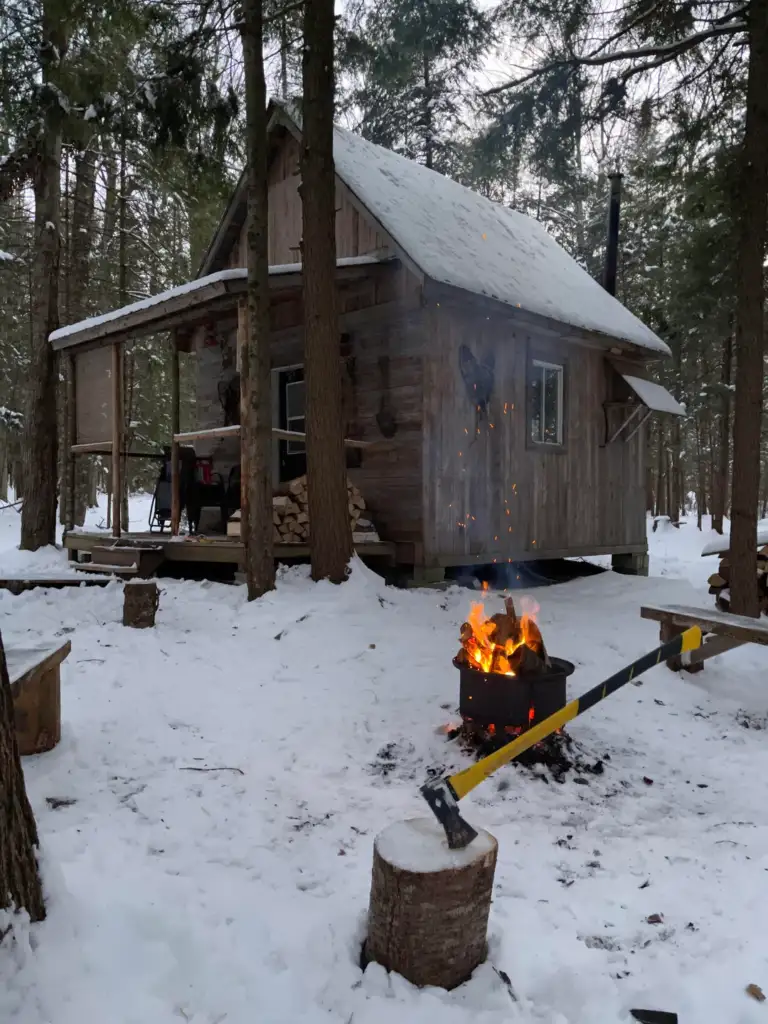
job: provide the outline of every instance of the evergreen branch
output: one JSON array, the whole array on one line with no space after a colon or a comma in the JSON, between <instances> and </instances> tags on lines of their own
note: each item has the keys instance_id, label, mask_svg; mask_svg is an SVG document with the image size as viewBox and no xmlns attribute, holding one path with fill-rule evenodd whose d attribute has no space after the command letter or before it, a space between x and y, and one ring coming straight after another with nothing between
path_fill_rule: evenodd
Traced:
<instances>
[{"instance_id":1,"label":"evergreen branch","mask_svg":"<svg viewBox=\"0 0 768 1024\"><path fill-rule=\"evenodd\" d=\"M484 95L494 95L519 86L560 68L569 67L601 66L621 61L631 61L647 57L656 58L651 61L630 69L622 75L624 79L641 72L673 61L686 52L713 38L725 35L734 35L747 29L746 22L738 21L715 26L671 43L658 46L648 46L596 55L576 56L555 60L529 72L520 78L505 83L485 91Z\"/></svg>"},{"instance_id":2,"label":"evergreen branch","mask_svg":"<svg viewBox=\"0 0 768 1024\"><path fill-rule=\"evenodd\" d=\"M623 38L640 25L651 17L661 5L664 0L657 0L652 5L626 24L615 33L606 39L591 52L590 56L594 57L603 51L609 46Z\"/></svg>"},{"instance_id":3,"label":"evergreen branch","mask_svg":"<svg viewBox=\"0 0 768 1024\"><path fill-rule=\"evenodd\" d=\"M0 158L0 202L7 202L16 190L33 178L38 157L37 150L37 140L33 137L29 137L16 149L8 155Z\"/></svg>"}]
</instances>

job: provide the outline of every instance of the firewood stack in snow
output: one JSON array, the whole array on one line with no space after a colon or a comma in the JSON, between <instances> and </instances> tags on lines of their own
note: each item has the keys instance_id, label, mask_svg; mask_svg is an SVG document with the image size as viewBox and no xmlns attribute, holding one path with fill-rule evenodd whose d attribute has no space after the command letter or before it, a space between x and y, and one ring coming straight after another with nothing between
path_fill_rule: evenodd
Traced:
<instances>
[{"instance_id":1,"label":"firewood stack in snow","mask_svg":"<svg viewBox=\"0 0 768 1024\"><path fill-rule=\"evenodd\" d=\"M730 611L730 561L726 553L721 559L718 571L709 577L709 593L715 595L717 607L723 611ZM768 544L759 549L757 557L757 581L760 610L762 614L768 615Z\"/></svg>"},{"instance_id":2,"label":"firewood stack in snow","mask_svg":"<svg viewBox=\"0 0 768 1024\"><path fill-rule=\"evenodd\" d=\"M273 495L273 544L305 544L309 541L310 525L306 475L293 480L284 487L285 493ZM379 536L372 522L366 515L366 503L358 488L348 481L347 486L350 523L354 544L379 541ZM228 526L228 535L240 537L240 515L238 511L230 520Z\"/></svg>"}]
</instances>

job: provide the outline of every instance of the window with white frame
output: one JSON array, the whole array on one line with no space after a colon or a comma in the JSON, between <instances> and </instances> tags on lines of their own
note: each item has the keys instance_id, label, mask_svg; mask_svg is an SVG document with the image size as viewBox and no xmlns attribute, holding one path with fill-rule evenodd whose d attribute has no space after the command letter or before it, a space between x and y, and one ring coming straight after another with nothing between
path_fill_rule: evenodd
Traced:
<instances>
[{"instance_id":1,"label":"window with white frame","mask_svg":"<svg viewBox=\"0 0 768 1024\"><path fill-rule=\"evenodd\" d=\"M551 445L562 445L564 434L564 366L535 359L531 363L529 387L529 407L530 439L534 444Z\"/></svg>"},{"instance_id":2,"label":"window with white frame","mask_svg":"<svg viewBox=\"0 0 768 1024\"><path fill-rule=\"evenodd\" d=\"M304 380L285 383L285 417L287 430L305 433L305 403ZM305 450L304 440L288 440L287 445L287 454L303 454Z\"/></svg>"}]
</instances>

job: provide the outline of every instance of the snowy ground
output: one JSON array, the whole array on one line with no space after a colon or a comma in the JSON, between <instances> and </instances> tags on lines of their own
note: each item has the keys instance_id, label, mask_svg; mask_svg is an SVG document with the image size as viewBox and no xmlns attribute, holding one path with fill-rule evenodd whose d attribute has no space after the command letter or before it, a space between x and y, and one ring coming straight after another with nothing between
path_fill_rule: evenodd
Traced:
<instances>
[{"instance_id":1,"label":"snowy ground","mask_svg":"<svg viewBox=\"0 0 768 1024\"><path fill-rule=\"evenodd\" d=\"M605 774L546 784L526 769L506 768L462 803L468 819L491 830L500 841L489 962L511 976L517 1003L488 964L456 992L420 991L374 967L359 969L374 834L393 821L426 813L417 789L429 767L459 768L467 760L436 730L455 715L458 681L450 662L471 595L466 591L397 591L359 565L343 587L310 584L304 569L283 573L276 593L250 606L237 586L164 582L156 630L136 633L120 626L121 588L0 593L0 626L6 643L26 644L67 635L74 648L63 668L63 738L56 750L24 762L41 836L50 916L29 931L27 944L0 951L0 1020L25 1024L435 1024L620 1024L633 1006L675 1010L682 1024L747 1024L765 1020L766 1009L744 993L750 982L768 988L768 745L766 738L768 652L748 647L716 659L698 676L680 678L660 666L568 727L589 758L605 758ZM657 626L638 617L642 602L674 601L709 605L705 581L717 561L697 557L709 535L691 525L650 534L653 576L647 580L606 574L536 591L549 650L577 662L570 693L579 693L657 643ZM1 574L61 562L61 552L17 553L18 516L0 513ZM47 797L77 801L53 810Z\"/></svg>"}]
</instances>

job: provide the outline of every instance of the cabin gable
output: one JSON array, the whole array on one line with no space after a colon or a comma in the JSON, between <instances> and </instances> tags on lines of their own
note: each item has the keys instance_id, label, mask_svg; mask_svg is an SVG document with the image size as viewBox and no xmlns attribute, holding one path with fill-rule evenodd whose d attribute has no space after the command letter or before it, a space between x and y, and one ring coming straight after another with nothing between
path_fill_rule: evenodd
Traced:
<instances>
[{"instance_id":1,"label":"cabin gable","mask_svg":"<svg viewBox=\"0 0 768 1024\"><path fill-rule=\"evenodd\" d=\"M300 146L296 137L288 132L275 130L277 142L273 152L268 174L269 203L268 220L268 261L271 266L301 263L302 207L299 193L300 177L299 172ZM337 177L336 182L336 254L339 259L375 254L384 256L396 253L391 241L353 199L349 191ZM243 222L236 242L232 247L226 264L231 267L246 266L247 252L246 226Z\"/></svg>"}]
</instances>

